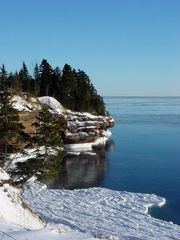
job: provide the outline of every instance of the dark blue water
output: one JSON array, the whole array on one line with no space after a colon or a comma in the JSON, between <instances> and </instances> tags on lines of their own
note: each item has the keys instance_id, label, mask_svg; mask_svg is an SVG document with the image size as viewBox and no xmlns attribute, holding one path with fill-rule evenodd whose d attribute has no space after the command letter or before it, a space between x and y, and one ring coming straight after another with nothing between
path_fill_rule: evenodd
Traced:
<instances>
[{"instance_id":1,"label":"dark blue water","mask_svg":"<svg viewBox=\"0 0 180 240\"><path fill-rule=\"evenodd\" d=\"M115 117L116 121L116 126L112 129L112 136L105 150L100 148L93 156L82 154L78 156L70 155L63 158L62 166L59 172L59 178L48 180L47 185L51 188L66 188L70 189L92 187L97 186L104 187L116 190L145 193L153 193L165 197L167 202L164 208L155 208L151 209L151 215L158 218L180 224L180 98L171 98L115 97L106 97L105 100L107 109L111 115Z\"/></svg>"},{"instance_id":2,"label":"dark blue water","mask_svg":"<svg viewBox=\"0 0 180 240\"><path fill-rule=\"evenodd\" d=\"M107 173L100 185L112 189L136 192L153 193L165 197L167 200L166 206L160 209L156 208L151 210L151 214L155 217L180 224L180 98L146 98L140 97L136 98L132 97L120 97L110 98L105 98L106 105L111 115L113 115L116 119L116 126L112 130L112 137L114 144L114 150L107 152L107 157L109 160L110 165Z\"/></svg>"}]
</instances>

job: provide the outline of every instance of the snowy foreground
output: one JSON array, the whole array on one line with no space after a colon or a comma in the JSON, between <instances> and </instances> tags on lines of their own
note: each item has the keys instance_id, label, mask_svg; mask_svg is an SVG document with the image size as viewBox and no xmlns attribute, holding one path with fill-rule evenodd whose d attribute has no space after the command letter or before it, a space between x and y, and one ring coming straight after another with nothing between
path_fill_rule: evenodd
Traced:
<instances>
[{"instance_id":1,"label":"snowy foreground","mask_svg":"<svg viewBox=\"0 0 180 240\"><path fill-rule=\"evenodd\" d=\"M148 207L153 205L157 206L161 206L165 203L165 199L151 194L144 194L121 192L100 188L95 188L76 190L51 190L46 188L46 186L36 181L29 181L23 197L24 202L40 216L45 221L43 221L28 208L24 207L25 205L20 198L20 191L9 183L9 176L0 168L0 240L11 240L10 236L18 240L79 240L108 239L114 240L121 239L127 240L148 239L157 240L176 239L180 239L180 226L167 222L161 220L155 219L148 215Z\"/></svg>"},{"instance_id":2,"label":"snowy foreground","mask_svg":"<svg viewBox=\"0 0 180 240\"><path fill-rule=\"evenodd\" d=\"M59 224L47 223L41 219L38 215L32 212L31 210L21 199L22 190L14 187L12 182L7 173L0 168L0 239L3 240L17 239L18 240L82 240L80 239L87 240L93 240L94 238L89 234L82 233L62 224Z\"/></svg>"},{"instance_id":3,"label":"snowy foreground","mask_svg":"<svg viewBox=\"0 0 180 240\"><path fill-rule=\"evenodd\" d=\"M98 237L102 239L130 239L134 240L141 239L153 239L155 240L160 239L164 240L169 239L180 239L180 226L176 225L172 223L153 218L148 213L148 207L153 206L161 206L165 203L165 199L152 194L143 194L137 193L121 192L100 188L96 188L76 190L50 190L40 183L32 182L27 188L24 194L24 200L35 212L39 213L42 218L49 222L66 225L72 229L83 233L84 232L88 233L95 237ZM76 239L75 236L71 239Z\"/></svg>"}]
</instances>

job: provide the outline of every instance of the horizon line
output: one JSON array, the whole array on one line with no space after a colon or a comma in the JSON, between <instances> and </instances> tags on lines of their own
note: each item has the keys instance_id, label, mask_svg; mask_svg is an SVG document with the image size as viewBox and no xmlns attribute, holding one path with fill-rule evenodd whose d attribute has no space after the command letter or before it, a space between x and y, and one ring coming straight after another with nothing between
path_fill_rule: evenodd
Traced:
<instances>
[{"instance_id":1,"label":"horizon line","mask_svg":"<svg viewBox=\"0 0 180 240\"><path fill-rule=\"evenodd\" d=\"M159 97L166 98L164 97L179 98L180 96L179 94L179 96L165 95L162 96L160 95L153 96L149 95L113 95L115 96L111 95L103 95L103 97L115 97L113 98L122 97L149 97L153 98L154 96L154 98Z\"/></svg>"}]
</instances>

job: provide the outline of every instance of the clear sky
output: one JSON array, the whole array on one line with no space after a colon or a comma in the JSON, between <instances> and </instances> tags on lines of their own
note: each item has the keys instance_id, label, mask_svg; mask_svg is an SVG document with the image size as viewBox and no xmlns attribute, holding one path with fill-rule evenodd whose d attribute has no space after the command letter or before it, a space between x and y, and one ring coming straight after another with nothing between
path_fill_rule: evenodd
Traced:
<instances>
[{"instance_id":1,"label":"clear sky","mask_svg":"<svg viewBox=\"0 0 180 240\"><path fill-rule=\"evenodd\" d=\"M9 71L19 70L24 60L30 69L37 61L39 64L43 57L54 67L58 65L62 68L65 63L69 63L73 67L83 69L90 77L98 91L102 95L122 95L126 96L130 95L151 96L159 95L180 96L180 0L0 0L0 63L5 63Z\"/></svg>"}]
</instances>

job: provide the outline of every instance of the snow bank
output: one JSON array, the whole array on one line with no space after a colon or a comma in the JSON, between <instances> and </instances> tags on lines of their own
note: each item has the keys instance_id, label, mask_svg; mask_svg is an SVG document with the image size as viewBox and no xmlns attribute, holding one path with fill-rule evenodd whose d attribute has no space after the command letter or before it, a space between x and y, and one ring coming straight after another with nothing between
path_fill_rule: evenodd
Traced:
<instances>
[{"instance_id":1,"label":"snow bank","mask_svg":"<svg viewBox=\"0 0 180 240\"><path fill-rule=\"evenodd\" d=\"M0 178L0 217L1 217L9 222L15 223L29 229L39 229L45 226L44 225L44 224L39 217L32 212L30 210L21 200L21 190L13 186L10 179L8 175L5 171L0 168L0 173L1 171Z\"/></svg>"},{"instance_id":2,"label":"snow bank","mask_svg":"<svg viewBox=\"0 0 180 240\"><path fill-rule=\"evenodd\" d=\"M22 202L20 197L21 195L21 190L11 185L11 182L9 176L5 171L0 168L0 239L4 240L15 239L22 240L26 239L41 240L47 239L56 240L93 240L94 238L89 234L82 233L76 230L73 230L69 227L62 224L46 224L35 214ZM40 191L43 189L45 185L41 185Z\"/></svg>"},{"instance_id":3,"label":"snow bank","mask_svg":"<svg viewBox=\"0 0 180 240\"><path fill-rule=\"evenodd\" d=\"M0 219L0 237L2 236L4 237L0 239L5 240L13 240L9 236L13 237L13 239L22 240L95 240L95 238L94 238L88 234L83 233L76 231L64 226L64 225L57 226L53 226L49 225L42 229L33 231L32 230L30 231L14 224L11 224L6 222L2 219ZM1 230L9 235L2 234ZM61 228L65 227L65 231ZM97 237L96 240L98 240Z\"/></svg>"},{"instance_id":4,"label":"snow bank","mask_svg":"<svg viewBox=\"0 0 180 240\"><path fill-rule=\"evenodd\" d=\"M42 96L44 97L39 97L38 100L42 103L40 104L44 104L46 105L50 108L50 112L53 114L55 114L59 115L63 114L64 110L63 106L58 102L55 98L47 96Z\"/></svg>"},{"instance_id":5,"label":"snow bank","mask_svg":"<svg viewBox=\"0 0 180 240\"><path fill-rule=\"evenodd\" d=\"M92 234L95 236L100 236L107 239L148 239L155 240L180 239L180 226L154 218L147 214L147 208L150 206L160 206L165 203L165 199L152 194L146 194L122 192L99 188L75 190L72 191L68 190L51 190L44 188L43 189L41 184L34 182L26 190L24 196L24 200L38 213L47 220L57 223L66 225L74 229Z\"/></svg>"}]
</instances>

